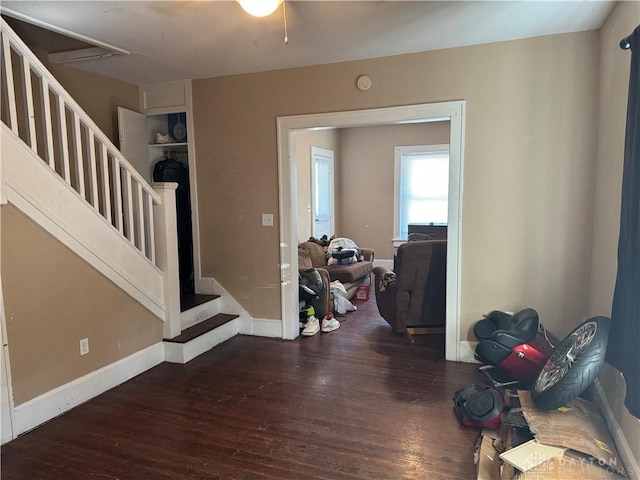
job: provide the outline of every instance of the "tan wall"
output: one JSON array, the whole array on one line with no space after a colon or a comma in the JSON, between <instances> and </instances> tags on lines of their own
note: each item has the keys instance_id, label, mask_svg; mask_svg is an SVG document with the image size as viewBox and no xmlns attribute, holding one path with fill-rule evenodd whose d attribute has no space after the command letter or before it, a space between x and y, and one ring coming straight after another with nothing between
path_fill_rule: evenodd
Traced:
<instances>
[{"instance_id":1,"label":"tan wall","mask_svg":"<svg viewBox=\"0 0 640 480\"><path fill-rule=\"evenodd\" d=\"M395 252L391 242L394 235L394 166L396 146L449 144L449 121L429 123L402 125L389 125L340 129L340 162L337 176L341 179L340 200L340 222L337 229L338 236L352 238L360 246L374 249L376 259L392 259Z\"/></svg>"},{"instance_id":2,"label":"tan wall","mask_svg":"<svg viewBox=\"0 0 640 480\"><path fill-rule=\"evenodd\" d=\"M309 131L299 131L294 134L295 140L295 149L297 173L298 182L297 183L298 243L305 241L312 235L312 208L311 185L311 146L319 147L334 151L334 167L336 170L340 160L338 138L338 131L333 129L331 130Z\"/></svg>"},{"instance_id":3,"label":"tan wall","mask_svg":"<svg viewBox=\"0 0 640 480\"><path fill-rule=\"evenodd\" d=\"M162 340L163 323L61 244L40 229L12 206L1 206L1 267L14 399L16 405L123 358ZM79 357L79 340L89 337L90 354Z\"/></svg>"},{"instance_id":4,"label":"tan wall","mask_svg":"<svg viewBox=\"0 0 640 480\"><path fill-rule=\"evenodd\" d=\"M137 85L61 65L49 64L45 55L41 52L35 52L39 58L62 85L115 145L119 146L117 118L117 107L121 106L139 112L139 90Z\"/></svg>"},{"instance_id":5,"label":"tan wall","mask_svg":"<svg viewBox=\"0 0 640 480\"><path fill-rule=\"evenodd\" d=\"M600 116L596 173L594 220L593 227L588 316L601 315L610 316L617 268L617 254L626 117L631 52L621 50L618 45L620 39L630 34L640 21L640 2L618 2L600 32L601 49L600 90ZM600 381L633 452L636 452L636 461L640 463L640 421L629 414L623 403L625 389L622 375L612 367L607 366L600 376ZM637 477L640 472L634 472Z\"/></svg>"},{"instance_id":6,"label":"tan wall","mask_svg":"<svg viewBox=\"0 0 640 480\"><path fill-rule=\"evenodd\" d=\"M276 116L316 113L464 99L467 105L463 217L461 321L463 339L471 339L470 326L484 313L496 308L514 309L535 306L548 327L562 336L585 315L591 223L592 193L597 132L599 35L591 31L383 58L193 81L203 275L215 277L256 318L280 318L279 265L279 228L261 228L260 213L278 212L278 175ZM358 92L354 84L358 75L367 72L374 84L368 92Z\"/></svg>"}]
</instances>

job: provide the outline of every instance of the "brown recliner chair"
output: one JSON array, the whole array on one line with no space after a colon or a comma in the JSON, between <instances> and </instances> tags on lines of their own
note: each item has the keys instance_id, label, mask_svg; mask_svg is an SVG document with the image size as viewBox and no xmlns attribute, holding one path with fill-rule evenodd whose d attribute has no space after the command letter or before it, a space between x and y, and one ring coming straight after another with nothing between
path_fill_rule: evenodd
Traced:
<instances>
[{"instance_id":1,"label":"brown recliner chair","mask_svg":"<svg viewBox=\"0 0 640 480\"><path fill-rule=\"evenodd\" d=\"M428 240L405 243L398 247L396 261L395 272L379 266L374 269L376 302L381 315L391 326L394 333L443 333L446 320L446 268L447 240Z\"/></svg>"}]
</instances>

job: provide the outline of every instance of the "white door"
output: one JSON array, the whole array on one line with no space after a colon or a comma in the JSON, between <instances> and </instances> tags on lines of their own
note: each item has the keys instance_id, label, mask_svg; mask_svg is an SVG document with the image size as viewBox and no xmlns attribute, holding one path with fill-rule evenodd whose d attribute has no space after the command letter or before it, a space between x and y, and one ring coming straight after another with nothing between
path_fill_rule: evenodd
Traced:
<instances>
[{"instance_id":1,"label":"white door","mask_svg":"<svg viewBox=\"0 0 640 480\"><path fill-rule=\"evenodd\" d=\"M333 179L334 157L334 151L317 147L311 147L312 175L312 195L313 201L312 224L312 235L316 238L320 238L325 234L329 239L335 232L333 208L334 202L334 183Z\"/></svg>"},{"instance_id":2,"label":"white door","mask_svg":"<svg viewBox=\"0 0 640 480\"><path fill-rule=\"evenodd\" d=\"M146 181L150 183L152 178L151 165L149 160L147 117L144 115L121 107L117 107L120 150L125 157L142 176Z\"/></svg>"},{"instance_id":3,"label":"white door","mask_svg":"<svg viewBox=\"0 0 640 480\"><path fill-rule=\"evenodd\" d=\"M9 368L6 356L7 352L4 311L2 291L0 282L0 338L1 342L0 363L0 443L5 444L13 439L13 419L11 405L11 392L9 378Z\"/></svg>"}]
</instances>

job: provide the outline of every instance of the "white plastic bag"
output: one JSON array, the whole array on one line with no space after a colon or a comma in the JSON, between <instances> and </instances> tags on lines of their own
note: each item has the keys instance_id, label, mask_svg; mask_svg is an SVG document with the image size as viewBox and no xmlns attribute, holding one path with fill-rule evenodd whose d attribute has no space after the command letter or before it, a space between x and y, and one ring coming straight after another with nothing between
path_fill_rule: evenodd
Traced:
<instances>
[{"instance_id":1,"label":"white plastic bag","mask_svg":"<svg viewBox=\"0 0 640 480\"><path fill-rule=\"evenodd\" d=\"M340 314L344 314L350 312L358 310L347 298L347 292L345 286L339 281L337 280L330 283L330 290L334 295L334 307L335 313Z\"/></svg>"}]
</instances>

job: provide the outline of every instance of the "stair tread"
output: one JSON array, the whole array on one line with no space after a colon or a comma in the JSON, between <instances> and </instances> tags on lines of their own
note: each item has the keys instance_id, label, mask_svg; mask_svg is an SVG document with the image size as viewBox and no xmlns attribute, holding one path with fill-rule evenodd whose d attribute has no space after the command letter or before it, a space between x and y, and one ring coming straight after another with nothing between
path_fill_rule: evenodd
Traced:
<instances>
[{"instance_id":1,"label":"stair tread","mask_svg":"<svg viewBox=\"0 0 640 480\"><path fill-rule=\"evenodd\" d=\"M219 313L183 331L179 336L169 339L163 339L167 342L178 343L187 343L195 338L204 334L238 317L239 315Z\"/></svg>"},{"instance_id":2,"label":"stair tread","mask_svg":"<svg viewBox=\"0 0 640 480\"><path fill-rule=\"evenodd\" d=\"M180 302L181 312L194 308L200 305L220 297L220 295L210 295L190 293L186 294L180 294Z\"/></svg>"}]
</instances>

